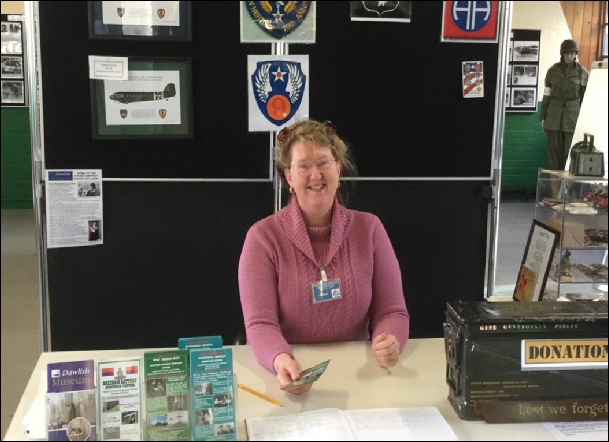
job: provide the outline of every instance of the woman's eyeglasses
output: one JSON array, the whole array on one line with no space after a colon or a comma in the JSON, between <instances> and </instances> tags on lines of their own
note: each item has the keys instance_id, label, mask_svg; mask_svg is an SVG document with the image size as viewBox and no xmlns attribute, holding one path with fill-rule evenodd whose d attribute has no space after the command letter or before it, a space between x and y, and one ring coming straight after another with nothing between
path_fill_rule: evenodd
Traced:
<instances>
[{"instance_id":1,"label":"woman's eyeglasses","mask_svg":"<svg viewBox=\"0 0 609 442\"><path fill-rule=\"evenodd\" d=\"M314 163L307 163L309 162L298 163L290 166L290 168L294 168L299 174L304 175L309 174L314 166L316 167L318 171L324 171L329 169L332 162L338 161L334 159L322 159Z\"/></svg>"}]
</instances>

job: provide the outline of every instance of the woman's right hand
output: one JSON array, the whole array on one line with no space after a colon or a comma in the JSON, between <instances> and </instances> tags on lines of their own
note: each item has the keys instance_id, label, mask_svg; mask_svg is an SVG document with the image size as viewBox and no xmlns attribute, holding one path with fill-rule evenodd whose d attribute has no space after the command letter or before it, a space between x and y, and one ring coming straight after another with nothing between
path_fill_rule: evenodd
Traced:
<instances>
[{"instance_id":1,"label":"woman's right hand","mask_svg":"<svg viewBox=\"0 0 609 442\"><path fill-rule=\"evenodd\" d=\"M276 372L279 383L282 388L289 383L300 379L302 370L300 364L287 353L280 353L275 359L273 364ZM309 383L307 384L286 389L285 391L296 394L303 394L308 392L314 383Z\"/></svg>"},{"instance_id":2,"label":"woman's right hand","mask_svg":"<svg viewBox=\"0 0 609 442\"><path fill-rule=\"evenodd\" d=\"M542 130L546 130L544 128L544 124L545 120L541 120L541 121Z\"/></svg>"}]
</instances>

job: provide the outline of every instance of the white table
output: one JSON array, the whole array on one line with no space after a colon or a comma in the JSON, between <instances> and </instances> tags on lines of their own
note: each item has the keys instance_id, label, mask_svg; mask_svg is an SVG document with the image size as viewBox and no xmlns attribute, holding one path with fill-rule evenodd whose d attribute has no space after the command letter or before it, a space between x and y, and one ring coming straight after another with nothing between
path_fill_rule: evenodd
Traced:
<instances>
[{"instance_id":1,"label":"white table","mask_svg":"<svg viewBox=\"0 0 609 442\"><path fill-rule=\"evenodd\" d=\"M274 375L265 370L257 363L249 346L233 346L234 368L236 382L244 384L282 402L283 407L272 404L252 394L237 388L236 408L239 440L247 440L243 419L253 417L283 415L329 407L344 409L436 406L460 440L554 440L553 436L539 423L503 424L487 424L481 421L464 421L457 416L447 398L449 390L445 378L446 363L443 338L429 339L413 339L409 341L397 366L389 370L380 368L372 356L369 342L357 342L294 346L295 354L304 369L331 358L328 368L309 393L302 395L294 395L281 391ZM94 358L96 362L100 359L133 356L142 358L144 352L151 349L60 352L49 352L41 354L6 434L5 440L29 440L22 421L37 396L43 399L46 389L46 369L47 363Z\"/></svg>"}]
</instances>

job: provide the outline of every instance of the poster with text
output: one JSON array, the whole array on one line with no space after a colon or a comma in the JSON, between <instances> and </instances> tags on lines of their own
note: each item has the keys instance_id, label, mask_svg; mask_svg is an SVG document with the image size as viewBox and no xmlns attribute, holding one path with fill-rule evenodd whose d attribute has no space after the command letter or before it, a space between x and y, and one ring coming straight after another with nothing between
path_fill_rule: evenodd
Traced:
<instances>
[{"instance_id":1,"label":"poster with text","mask_svg":"<svg viewBox=\"0 0 609 442\"><path fill-rule=\"evenodd\" d=\"M103 244L103 208L102 185L102 170L47 170L46 193L46 214L47 248L90 246Z\"/></svg>"}]
</instances>

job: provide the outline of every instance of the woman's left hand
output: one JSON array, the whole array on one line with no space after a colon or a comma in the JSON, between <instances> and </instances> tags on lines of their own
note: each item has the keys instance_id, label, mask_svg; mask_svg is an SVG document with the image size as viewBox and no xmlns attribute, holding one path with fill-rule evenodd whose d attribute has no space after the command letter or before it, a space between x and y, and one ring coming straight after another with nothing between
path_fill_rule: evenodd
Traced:
<instances>
[{"instance_id":1,"label":"woman's left hand","mask_svg":"<svg viewBox=\"0 0 609 442\"><path fill-rule=\"evenodd\" d=\"M394 335L383 333L374 338L372 342L372 351L379 365L384 368L388 368L396 366L399 361L400 353L400 348L399 343Z\"/></svg>"}]
</instances>

